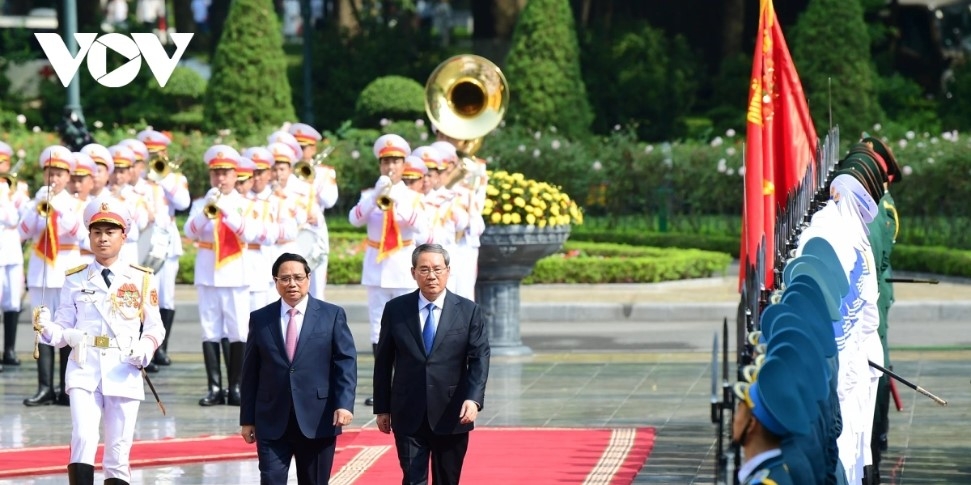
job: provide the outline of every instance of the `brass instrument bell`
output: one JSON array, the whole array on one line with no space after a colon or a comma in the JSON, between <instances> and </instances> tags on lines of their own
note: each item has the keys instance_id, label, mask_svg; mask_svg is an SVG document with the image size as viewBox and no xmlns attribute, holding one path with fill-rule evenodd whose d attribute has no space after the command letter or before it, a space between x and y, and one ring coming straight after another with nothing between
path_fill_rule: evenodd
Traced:
<instances>
[{"instance_id":1,"label":"brass instrument bell","mask_svg":"<svg viewBox=\"0 0 971 485\"><path fill-rule=\"evenodd\" d=\"M217 196L215 200L210 201L203 207L203 212L208 219L213 220L217 219L220 214L220 210L217 204L219 199L222 195L221 191Z\"/></svg>"}]
</instances>

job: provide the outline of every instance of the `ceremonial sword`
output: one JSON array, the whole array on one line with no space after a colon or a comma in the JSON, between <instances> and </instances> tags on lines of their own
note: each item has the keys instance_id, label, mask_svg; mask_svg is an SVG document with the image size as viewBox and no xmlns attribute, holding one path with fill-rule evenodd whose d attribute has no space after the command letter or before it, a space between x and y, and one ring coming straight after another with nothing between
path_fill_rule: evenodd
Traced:
<instances>
[{"instance_id":1,"label":"ceremonial sword","mask_svg":"<svg viewBox=\"0 0 971 485\"><path fill-rule=\"evenodd\" d=\"M897 380L903 384L930 398L938 404L942 406L947 406L947 401L942 399L923 388L913 383L893 372L873 362L868 360L869 366L880 371L881 371L890 377Z\"/></svg>"}]
</instances>

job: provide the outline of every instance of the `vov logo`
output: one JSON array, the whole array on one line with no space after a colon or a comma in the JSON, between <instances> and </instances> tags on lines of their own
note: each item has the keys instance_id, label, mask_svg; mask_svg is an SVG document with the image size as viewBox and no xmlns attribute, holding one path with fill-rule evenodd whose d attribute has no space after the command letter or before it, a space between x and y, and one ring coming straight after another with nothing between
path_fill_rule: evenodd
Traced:
<instances>
[{"instance_id":1,"label":"vov logo","mask_svg":"<svg viewBox=\"0 0 971 485\"><path fill-rule=\"evenodd\" d=\"M72 56L60 35L55 33L34 33L38 41L63 86L67 87L78 71L82 62L86 57L89 74L101 85L112 88L125 86L135 79L141 68L143 58L161 87L164 87L185 51L194 33L175 33L169 34L177 49L172 58L168 57L159 38L154 33L132 33L130 37L117 33L110 33L98 37L96 33L74 33L79 47L77 56ZM107 72L107 52L109 48L129 60L111 72Z\"/></svg>"}]
</instances>

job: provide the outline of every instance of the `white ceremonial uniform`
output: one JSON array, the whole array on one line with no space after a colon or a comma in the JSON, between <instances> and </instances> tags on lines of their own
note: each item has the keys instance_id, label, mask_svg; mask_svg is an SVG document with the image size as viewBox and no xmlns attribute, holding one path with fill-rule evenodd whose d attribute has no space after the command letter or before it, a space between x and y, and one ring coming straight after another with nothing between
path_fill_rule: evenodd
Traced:
<instances>
[{"instance_id":1,"label":"white ceremonial uniform","mask_svg":"<svg viewBox=\"0 0 971 485\"><path fill-rule=\"evenodd\" d=\"M336 170L330 166L319 165L314 168L315 176L313 185L316 197L316 203L320 213L317 225L313 227L320 242L322 254L321 261L318 267L314 269L311 274L309 294L314 297L324 301L327 279L327 271L330 246L329 241L329 233L325 218L324 211L331 208L336 204L339 194L336 179Z\"/></svg>"},{"instance_id":2,"label":"white ceremonial uniform","mask_svg":"<svg viewBox=\"0 0 971 485\"><path fill-rule=\"evenodd\" d=\"M162 231L160 241L164 241L165 262L157 274L159 290L159 307L163 309L175 310L175 285L180 265L180 258L183 253L182 240L175 217L175 213L189 208L191 201L186 177L179 173L171 173L156 184L150 184L154 194L153 198L155 214L154 231Z\"/></svg>"},{"instance_id":3,"label":"white ceremonial uniform","mask_svg":"<svg viewBox=\"0 0 971 485\"><path fill-rule=\"evenodd\" d=\"M301 230L309 228L307 223L309 211L314 209L312 203L314 197L312 193L313 187L291 174L287 180L286 184L278 189L275 194L281 201L281 211L285 213L287 217L283 216L279 219L289 218L295 221L297 230L293 238L285 238L277 239L280 253L287 252L301 254L296 242L296 236ZM318 213L318 221L322 221L322 214Z\"/></svg>"},{"instance_id":4,"label":"white ceremonial uniform","mask_svg":"<svg viewBox=\"0 0 971 485\"><path fill-rule=\"evenodd\" d=\"M428 237L428 222L422 203L422 195L406 187L403 183L399 182L393 186L389 195L393 201L393 217L400 234L401 246L379 260L379 249L384 238L385 212L377 208L374 189L364 190L358 203L350 212L349 217L350 223L356 227L367 226L367 245L363 265L361 284L367 287L370 325L370 341L377 344L380 330L380 322L385 303L394 298L413 291L418 286L411 275L411 255L415 247L415 241L425 241Z\"/></svg>"},{"instance_id":5,"label":"white ceremonial uniform","mask_svg":"<svg viewBox=\"0 0 971 485\"><path fill-rule=\"evenodd\" d=\"M273 283L271 267L273 262L268 256L275 245L280 232L277 223L278 206L274 203L276 199L263 200L248 196L244 212L247 225L259 228L259 233L255 240L247 243L243 258L246 268L249 285L249 307L251 312L261 308L274 300L275 293L271 294L270 290Z\"/></svg>"},{"instance_id":6,"label":"white ceremonial uniform","mask_svg":"<svg viewBox=\"0 0 971 485\"><path fill-rule=\"evenodd\" d=\"M252 274L246 269L242 254L247 242L256 241L262 231L260 225L248 224L242 215L249 201L233 189L229 194L221 196L217 202L223 216L223 222L239 239L241 253L224 261L218 268L214 248L214 221L207 218L203 210L207 199L199 199L193 202L184 229L185 236L196 242L198 249L195 263L194 280L199 292L200 314L204 342L219 342L224 336L232 342L245 342L248 330L249 300L249 284L246 278Z\"/></svg>"},{"instance_id":7,"label":"white ceremonial uniform","mask_svg":"<svg viewBox=\"0 0 971 485\"><path fill-rule=\"evenodd\" d=\"M282 254L282 243L286 242L291 245L296 238L299 230L297 221L294 216L292 211L288 206L285 199L272 191L268 184L258 195L251 192L252 198L268 202L271 205L278 232L274 240L274 245L263 246L261 250L268 261L273 262ZM271 288L274 286L271 273L268 277L268 283Z\"/></svg>"},{"instance_id":8,"label":"white ceremonial uniform","mask_svg":"<svg viewBox=\"0 0 971 485\"><path fill-rule=\"evenodd\" d=\"M107 286L102 275L103 266L96 262L73 269L66 278L52 323L43 332L42 343L60 348L66 346L65 329L76 329L85 333L82 343L73 349L66 373L66 388L69 394L73 426L70 451L71 463L94 464L99 441L101 420L103 416L105 433L105 451L103 460L105 477L130 481L129 451L132 445L139 403L145 396L143 380L139 368L129 362L129 355L135 345L147 345L154 351L165 336L157 304L157 291L150 271L118 260L108 268L113 274L111 287ZM138 333L144 319L143 331Z\"/></svg>"},{"instance_id":9,"label":"white ceremonial uniform","mask_svg":"<svg viewBox=\"0 0 971 485\"><path fill-rule=\"evenodd\" d=\"M78 258L79 264L89 264L94 262L95 258L91 248L89 237L85 237L79 240L80 253L79 260ZM78 213L83 213L89 203L96 198L90 196L84 200L78 199Z\"/></svg>"},{"instance_id":10,"label":"white ceremonial uniform","mask_svg":"<svg viewBox=\"0 0 971 485\"><path fill-rule=\"evenodd\" d=\"M24 291L24 261L21 248L22 242L18 227L21 211L29 205L30 200L26 193L14 187L12 191L7 183L0 181L0 311L5 312L21 312L21 302Z\"/></svg>"},{"instance_id":11,"label":"white ceremonial uniform","mask_svg":"<svg viewBox=\"0 0 971 485\"><path fill-rule=\"evenodd\" d=\"M463 193L442 187L425 194L424 203L430 222L430 227L428 243L441 245L447 251L452 259L449 264L455 266L456 243L457 235L465 232L469 224L469 215L465 207L455 199ZM447 288L454 292L460 278L456 277L450 277L447 284Z\"/></svg>"},{"instance_id":12,"label":"white ceremonial uniform","mask_svg":"<svg viewBox=\"0 0 971 485\"><path fill-rule=\"evenodd\" d=\"M27 282L32 307L45 306L49 308L57 308L59 291L42 291L45 284L48 289L60 289L64 284L66 271L78 265L80 258L79 240L87 238L87 231L82 222L81 212L77 212L77 199L64 190L50 197L50 205L57 214L56 222L57 228L57 251L52 263L48 263L42 256L38 245L43 233L47 229L49 221L38 213L36 200L30 201L23 210L19 231L22 240L31 240L31 255L28 263Z\"/></svg>"},{"instance_id":13,"label":"white ceremonial uniform","mask_svg":"<svg viewBox=\"0 0 971 485\"><path fill-rule=\"evenodd\" d=\"M465 211L469 218L467 226L456 233L455 251L451 259L452 270L450 280L455 279L455 293L468 299L475 301L475 283L477 278L478 262L478 257L480 242L479 238L485 229L485 222L482 216L482 208L484 204L484 198L461 182L452 189L458 193L452 202ZM484 188L481 192L484 197Z\"/></svg>"},{"instance_id":14,"label":"white ceremonial uniform","mask_svg":"<svg viewBox=\"0 0 971 485\"><path fill-rule=\"evenodd\" d=\"M133 222L126 235L126 239L119 255L119 258L133 264L139 264L142 262L138 260L138 241L141 235L141 232L145 230L149 224L149 220L148 211L152 204L148 202L146 197L138 193L132 185L127 184L115 190L115 198L125 204L133 216Z\"/></svg>"}]
</instances>

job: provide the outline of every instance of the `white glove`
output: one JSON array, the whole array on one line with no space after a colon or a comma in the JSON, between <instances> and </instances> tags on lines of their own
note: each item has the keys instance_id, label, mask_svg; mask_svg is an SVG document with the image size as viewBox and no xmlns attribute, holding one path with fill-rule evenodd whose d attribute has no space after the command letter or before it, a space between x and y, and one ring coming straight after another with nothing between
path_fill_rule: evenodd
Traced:
<instances>
[{"instance_id":1,"label":"white glove","mask_svg":"<svg viewBox=\"0 0 971 485\"><path fill-rule=\"evenodd\" d=\"M40 307L38 310L36 319L33 324L34 324L34 330L42 332L42 333L47 332L49 333L49 328L51 324L52 319L50 310L46 307Z\"/></svg>"},{"instance_id":2,"label":"white glove","mask_svg":"<svg viewBox=\"0 0 971 485\"><path fill-rule=\"evenodd\" d=\"M383 188L392 184L392 180L386 175L380 176L375 185L375 190L379 191Z\"/></svg>"},{"instance_id":3,"label":"white glove","mask_svg":"<svg viewBox=\"0 0 971 485\"><path fill-rule=\"evenodd\" d=\"M208 202L214 202L221 196L221 191L219 187L214 187L208 190L204 199Z\"/></svg>"},{"instance_id":4,"label":"white glove","mask_svg":"<svg viewBox=\"0 0 971 485\"><path fill-rule=\"evenodd\" d=\"M11 190L10 185L4 181L0 181L0 197L6 198L10 194Z\"/></svg>"},{"instance_id":5,"label":"white glove","mask_svg":"<svg viewBox=\"0 0 971 485\"><path fill-rule=\"evenodd\" d=\"M132 346L128 360L131 365L141 368L147 366L153 357L155 349L151 341L143 339Z\"/></svg>"},{"instance_id":6,"label":"white glove","mask_svg":"<svg viewBox=\"0 0 971 485\"><path fill-rule=\"evenodd\" d=\"M64 329L62 333L64 341L73 348L79 346L84 339L86 335L83 331L73 328Z\"/></svg>"},{"instance_id":7,"label":"white glove","mask_svg":"<svg viewBox=\"0 0 971 485\"><path fill-rule=\"evenodd\" d=\"M34 199L36 201L48 201L49 186L42 186L36 191Z\"/></svg>"}]
</instances>

